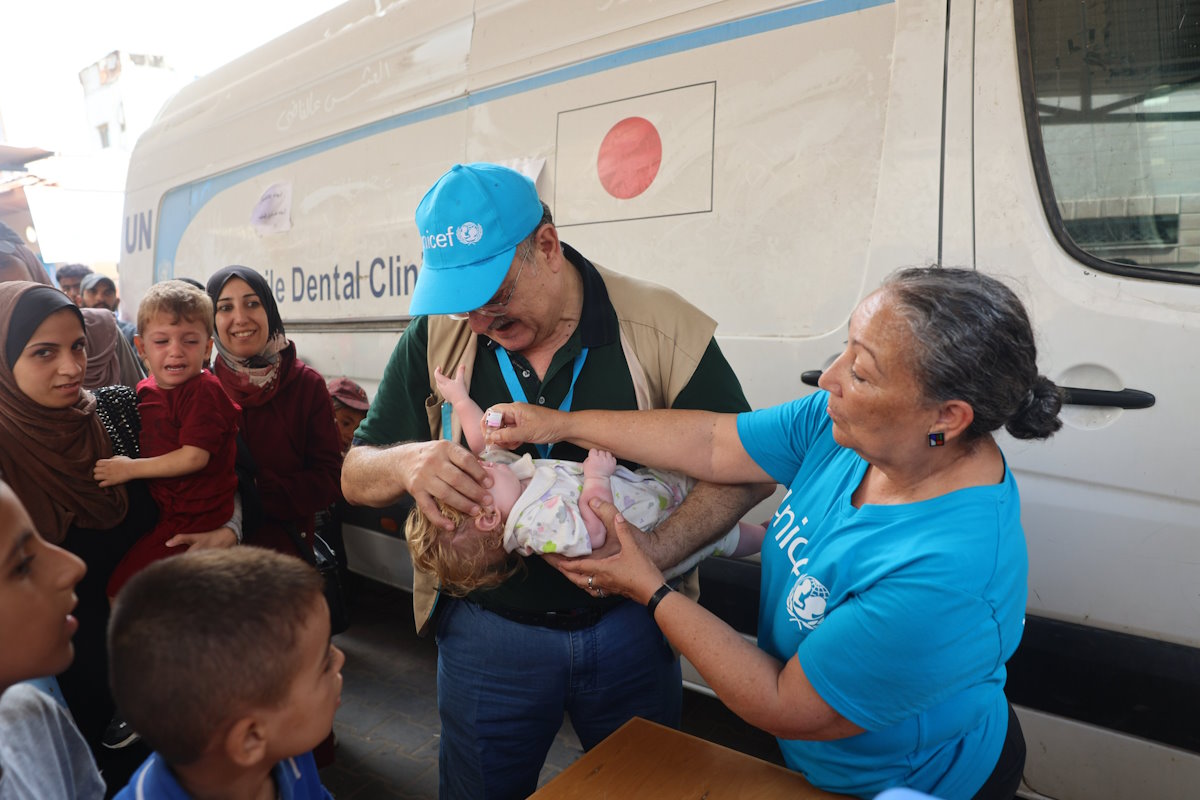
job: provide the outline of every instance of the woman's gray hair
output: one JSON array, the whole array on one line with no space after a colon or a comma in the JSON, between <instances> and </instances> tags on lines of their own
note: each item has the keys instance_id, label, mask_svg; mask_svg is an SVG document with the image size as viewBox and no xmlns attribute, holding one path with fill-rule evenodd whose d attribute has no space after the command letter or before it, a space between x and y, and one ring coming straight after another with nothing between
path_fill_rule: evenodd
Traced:
<instances>
[{"instance_id":1,"label":"woman's gray hair","mask_svg":"<svg viewBox=\"0 0 1200 800\"><path fill-rule=\"evenodd\" d=\"M1062 403L1062 392L1052 381L1037 372L1035 340L1026 310L1014 292L998 280L975 270L930 267L901 269L884 280L881 291L908 323L912 333L912 365L927 400L937 403L955 399L967 402L974 410L974 419L963 435L968 442L1003 427L1017 439L1045 439L1063 425L1058 416Z\"/></svg>"}]
</instances>

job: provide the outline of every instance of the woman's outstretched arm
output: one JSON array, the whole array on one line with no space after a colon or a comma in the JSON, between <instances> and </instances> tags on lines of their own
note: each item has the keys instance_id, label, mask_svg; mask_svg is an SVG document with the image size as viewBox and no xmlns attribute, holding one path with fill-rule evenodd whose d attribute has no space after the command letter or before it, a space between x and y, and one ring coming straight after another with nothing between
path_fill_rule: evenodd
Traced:
<instances>
[{"instance_id":1,"label":"woman's outstretched arm","mask_svg":"<svg viewBox=\"0 0 1200 800\"><path fill-rule=\"evenodd\" d=\"M510 449L525 442L548 443L566 440L585 448L609 450L620 457L650 466L682 472L700 480L721 483L769 483L774 481L748 454L742 445L737 430L737 414L694 410L666 410L620 411L594 410L563 412L523 403L493 405L488 411L500 411L503 416L502 428L487 432L488 442Z\"/></svg>"}]
</instances>

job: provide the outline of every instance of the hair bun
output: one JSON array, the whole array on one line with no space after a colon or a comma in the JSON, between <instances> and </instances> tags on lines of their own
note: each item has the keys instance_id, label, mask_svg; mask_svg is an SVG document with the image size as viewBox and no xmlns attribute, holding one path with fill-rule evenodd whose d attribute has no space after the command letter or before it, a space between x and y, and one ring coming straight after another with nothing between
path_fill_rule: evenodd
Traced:
<instances>
[{"instance_id":1,"label":"hair bun","mask_svg":"<svg viewBox=\"0 0 1200 800\"><path fill-rule=\"evenodd\" d=\"M1020 439L1042 439L1047 438L1060 429L1063 423L1059 417L1063 399L1063 391L1045 376L1038 375L1011 419L1005 425L1006 430L1014 437Z\"/></svg>"}]
</instances>

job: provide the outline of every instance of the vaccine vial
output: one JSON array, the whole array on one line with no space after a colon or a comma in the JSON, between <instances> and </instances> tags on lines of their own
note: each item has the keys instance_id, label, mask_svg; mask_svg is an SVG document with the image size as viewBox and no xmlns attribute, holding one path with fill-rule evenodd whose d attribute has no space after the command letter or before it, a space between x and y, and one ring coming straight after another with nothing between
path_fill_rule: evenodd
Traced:
<instances>
[{"instance_id":1,"label":"vaccine vial","mask_svg":"<svg viewBox=\"0 0 1200 800\"><path fill-rule=\"evenodd\" d=\"M488 429L493 430L498 430L502 425L503 416L501 412L495 411L488 411L485 416L485 424ZM494 448L489 442L484 449L483 455L486 456L493 452Z\"/></svg>"}]
</instances>

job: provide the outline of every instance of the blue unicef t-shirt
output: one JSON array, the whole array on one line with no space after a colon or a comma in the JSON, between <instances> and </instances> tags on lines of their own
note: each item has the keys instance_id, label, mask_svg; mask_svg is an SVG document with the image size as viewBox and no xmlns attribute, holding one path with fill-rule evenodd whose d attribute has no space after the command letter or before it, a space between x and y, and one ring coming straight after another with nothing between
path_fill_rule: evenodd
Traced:
<instances>
[{"instance_id":1,"label":"blue unicef t-shirt","mask_svg":"<svg viewBox=\"0 0 1200 800\"><path fill-rule=\"evenodd\" d=\"M889 787L906 786L950 800L972 797L995 767L1007 731L1006 664L1022 636L1026 596L1027 558L1016 484L1007 466L1001 484L960 490L914 504L852 506L851 499L868 466L860 456L834 442L824 391L791 402L738 416L738 434L749 456L787 490L763 543L759 646L785 662L795 654L816 692L835 710L867 732L834 742L779 740L786 763L825 790L870 797Z\"/></svg>"}]
</instances>

